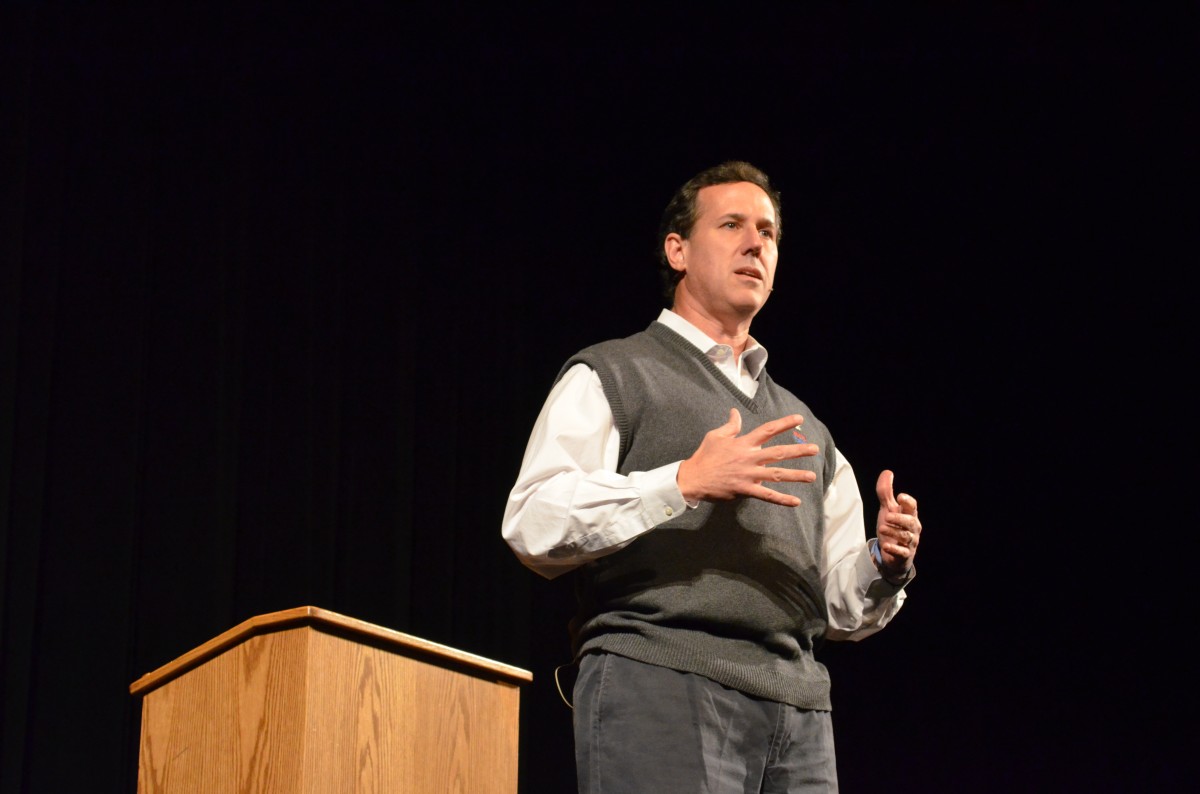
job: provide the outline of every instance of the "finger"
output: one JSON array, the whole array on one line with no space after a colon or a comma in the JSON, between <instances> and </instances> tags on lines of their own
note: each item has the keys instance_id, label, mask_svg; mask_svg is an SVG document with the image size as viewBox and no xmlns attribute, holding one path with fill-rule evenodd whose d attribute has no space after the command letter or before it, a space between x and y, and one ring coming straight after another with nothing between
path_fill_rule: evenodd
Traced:
<instances>
[{"instance_id":1,"label":"finger","mask_svg":"<svg viewBox=\"0 0 1200 794\"><path fill-rule=\"evenodd\" d=\"M760 461L781 461L814 456L819 454L819 447L815 444L781 444L763 448L759 457Z\"/></svg>"},{"instance_id":2,"label":"finger","mask_svg":"<svg viewBox=\"0 0 1200 794\"><path fill-rule=\"evenodd\" d=\"M764 423L747 434L746 438L755 444L760 445L770 439L785 432L793 430L802 424L804 420L803 416L797 414L783 417Z\"/></svg>"},{"instance_id":3,"label":"finger","mask_svg":"<svg viewBox=\"0 0 1200 794\"><path fill-rule=\"evenodd\" d=\"M736 408L731 408L728 421L722 429L727 430L730 437L735 437L739 435L741 431L742 422L740 414Z\"/></svg>"},{"instance_id":4,"label":"finger","mask_svg":"<svg viewBox=\"0 0 1200 794\"><path fill-rule=\"evenodd\" d=\"M760 467L760 476L756 479L760 482L784 482L811 483L816 481L816 473L809 470L767 466L768 467Z\"/></svg>"},{"instance_id":5,"label":"finger","mask_svg":"<svg viewBox=\"0 0 1200 794\"><path fill-rule=\"evenodd\" d=\"M921 524L915 517L896 512L889 512L883 518L883 522L882 526L899 533L902 538L907 531L917 535L921 529Z\"/></svg>"},{"instance_id":6,"label":"finger","mask_svg":"<svg viewBox=\"0 0 1200 794\"><path fill-rule=\"evenodd\" d=\"M902 512L912 516L916 516L918 511L918 504L915 498L908 494L902 493L897 498L899 506Z\"/></svg>"},{"instance_id":7,"label":"finger","mask_svg":"<svg viewBox=\"0 0 1200 794\"><path fill-rule=\"evenodd\" d=\"M915 541L913 546L910 546L905 542L890 536L879 537L878 541L883 551L884 551L895 557L906 559L910 557L915 548Z\"/></svg>"},{"instance_id":8,"label":"finger","mask_svg":"<svg viewBox=\"0 0 1200 794\"><path fill-rule=\"evenodd\" d=\"M778 505L788 507L794 507L799 506L802 502L798 497L777 491L765 486L760 485L753 488L747 492L747 496Z\"/></svg>"},{"instance_id":9,"label":"finger","mask_svg":"<svg viewBox=\"0 0 1200 794\"><path fill-rule=\"evenodd\" d=\"M900 508L893 495L893 485L894 475L892 471L884 469L878 477L876 487L876 493L880 503L881 507L890 511L895 511Z\"/></svg>"}]
</instances>

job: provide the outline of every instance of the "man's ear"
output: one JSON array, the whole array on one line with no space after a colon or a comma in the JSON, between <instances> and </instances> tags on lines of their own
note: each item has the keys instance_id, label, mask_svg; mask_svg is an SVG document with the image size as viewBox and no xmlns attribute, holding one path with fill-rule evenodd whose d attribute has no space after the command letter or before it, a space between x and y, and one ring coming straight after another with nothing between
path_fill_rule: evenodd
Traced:
<instances>
[{"instance_id":1,"label":"man's ear","mask_svg":"<svg viewBox=\"0 0 1200 794\"><path fill-rule=\"evenodd\" d=\"M679 234L674 232L667 235L664 241L664 249L667 260L672 269L682 272L686 272L686 258L685 254L686 242Z\"/></svg>"}]
</instances>

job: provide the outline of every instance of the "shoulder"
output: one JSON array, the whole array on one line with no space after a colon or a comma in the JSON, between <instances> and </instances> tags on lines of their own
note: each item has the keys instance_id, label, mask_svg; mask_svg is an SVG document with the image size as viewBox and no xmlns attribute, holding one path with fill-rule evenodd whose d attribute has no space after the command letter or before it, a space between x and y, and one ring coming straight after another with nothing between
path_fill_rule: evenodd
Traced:
<instances>
[{"instance_id":1,"label":"shoulder","mask_svg":"<svg viewBox=\"0 0 1200 794\"><path fill-rule=\"evenodd\" d=\"M626 337L607 340L591 345L577 352L566 361L560 371L559 377L572 367L581 363L597 370L608 370L620 368L622 364L654 354L662 349L663 344L655 327L656 323L649 328ZM663 326L659 326L664 332L673 333Z\"/></svg>"},{"instance_id":2,"label":"shoulder","mask_svg":"<svg viewBox=\"0 0 1200 794\"><path fill-rule=\"evenodd\" d=\"M664 326L656 322L651 324L648 328L625 337L607 340L590 346L578 352L576 356L592 353L609 354L615 352L623 352L659 344L662 332L673 333Z\"/></svg>"}]
</instances>

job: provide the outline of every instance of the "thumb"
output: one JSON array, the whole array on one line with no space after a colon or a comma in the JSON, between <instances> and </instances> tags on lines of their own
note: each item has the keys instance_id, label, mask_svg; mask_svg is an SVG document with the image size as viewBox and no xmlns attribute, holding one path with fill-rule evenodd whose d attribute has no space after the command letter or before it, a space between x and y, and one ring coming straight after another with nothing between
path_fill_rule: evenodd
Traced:
<instances>
[{"instance_id":1,"label":"thumb","mask_svg":"<svg viewBox=\"0 0 1200 794\"><path fill-rule=\"evenodd\" d=\"M899 506L895 499L893 491L893 485L894 475L892 471L884 469L878 477L876 485L876 494L882 507L892 511L898 510Z\"/></svg>"}]
</instances>

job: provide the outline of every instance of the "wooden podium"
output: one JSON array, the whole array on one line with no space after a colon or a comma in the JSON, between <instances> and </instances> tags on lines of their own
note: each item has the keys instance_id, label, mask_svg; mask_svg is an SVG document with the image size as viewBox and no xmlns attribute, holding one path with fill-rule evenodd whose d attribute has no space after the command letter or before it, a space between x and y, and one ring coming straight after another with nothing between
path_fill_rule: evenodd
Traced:
<instances>
[{"instance_id":1,"label":"wooden podium","mask_svg":"<svg viewBox=\"0 0 1200 794\"><path fill-rule=\"evenodd\" d=\"M408 792L516 793L517 789L519 686L532 680L530 672L314 607L302 607L253 617L131 684L130 693L142 697L138 792L331 792Z\"/></svg>"}]
</instances>

